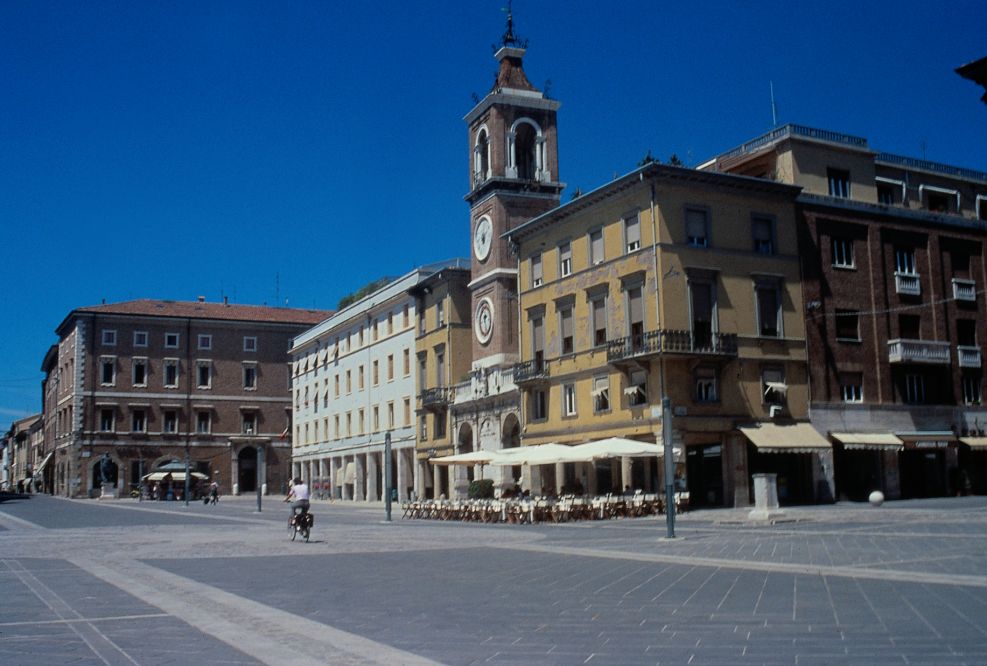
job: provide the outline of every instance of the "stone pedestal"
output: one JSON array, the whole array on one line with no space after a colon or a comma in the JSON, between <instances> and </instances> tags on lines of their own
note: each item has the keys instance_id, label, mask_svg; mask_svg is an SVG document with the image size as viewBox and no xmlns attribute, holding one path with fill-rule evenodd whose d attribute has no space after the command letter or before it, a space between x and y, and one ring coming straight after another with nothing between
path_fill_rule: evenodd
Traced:
<instances>
[{"instance_id":1,"label":"stone pedestal","mask_svg":"<svg viewBox=\"0 0 987 666\"><path fill-rule=\"evenodd\" d=\"M98 499L102 500L105 499L117 499L117 491L114 484L105 482L101 484L101 493Z\"/></svg>"},{"instance_id":2,"label":"stone pedestal","mask_svg":"<svg viewBox=\"0 0 987 666\"><path fill-rule=\"evenodd\" d=\"M777 474L755 474L752 476L754 485L755 506L748 514L748 519L754 521L770 521L785 515L779 506L777 494Z\"/></svg>"}]
</instances>

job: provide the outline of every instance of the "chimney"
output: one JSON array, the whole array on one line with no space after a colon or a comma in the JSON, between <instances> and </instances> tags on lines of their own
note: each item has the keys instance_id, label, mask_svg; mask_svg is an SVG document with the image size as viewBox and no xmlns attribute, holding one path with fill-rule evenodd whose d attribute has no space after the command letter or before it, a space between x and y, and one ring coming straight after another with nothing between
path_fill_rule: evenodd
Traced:
<instances>
[{"instance_id":1,"label":"chimney","mask_svg":"<svg viewBox=\"0 0 987 666\"><path fill-rule=\"evenodd\" d=\"M197 297L197 301L201 303L204 303L205 301L205 296L200 295L200 296Z\"/></svg>"},{"instance_id":2,"label":"chimney","mask_svg":"<svg viewBox=\"0 0 987 666\"><path fill-rule=\"evenodd\" d=\"M229 305L228 300L228 296L223 295L223 304L227 306Z\"/></svg>"}]
</instances>

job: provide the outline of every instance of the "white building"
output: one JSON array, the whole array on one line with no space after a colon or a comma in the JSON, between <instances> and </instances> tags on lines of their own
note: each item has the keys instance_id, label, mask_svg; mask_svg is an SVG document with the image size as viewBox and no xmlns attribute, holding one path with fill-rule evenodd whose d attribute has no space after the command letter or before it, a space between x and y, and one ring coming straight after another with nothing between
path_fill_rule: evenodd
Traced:
<instances>
[{"instance_id":1,"label":"white building","mask_svg":"<svg viewBox=\"0 0 987 666\"><path fill-rule=\"evenodd\" d=\"M407 291L449 262L419 267L347 307L293 340L291 347L294 439L293 472L311 484L316 497L328 496L359 501L379 501L383 499L385 433L391 434L393 483L398 499L408 499L416 486L415 443L415 410L416 382L415 373L416 311L415 298Z\"/></svg>"}]
</instances>

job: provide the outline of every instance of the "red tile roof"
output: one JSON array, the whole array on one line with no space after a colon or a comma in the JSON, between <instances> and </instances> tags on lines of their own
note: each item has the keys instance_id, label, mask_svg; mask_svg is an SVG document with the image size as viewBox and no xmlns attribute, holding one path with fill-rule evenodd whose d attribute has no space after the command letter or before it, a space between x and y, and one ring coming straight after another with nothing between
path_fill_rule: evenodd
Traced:
<instances>
[{"instance_id":1,"label":"red tile roof","mask_svg":"<svg viewBox=\"0 0 987 666\"><path fill-rule=\"evenodd\" d=\"M141 299L130 301L77 308L74 313L94 313L145 316L222 320L276 323L305 324L314 325L333 315L335 311L217 303L211 302Z\"/></svg>"}]
</instances>

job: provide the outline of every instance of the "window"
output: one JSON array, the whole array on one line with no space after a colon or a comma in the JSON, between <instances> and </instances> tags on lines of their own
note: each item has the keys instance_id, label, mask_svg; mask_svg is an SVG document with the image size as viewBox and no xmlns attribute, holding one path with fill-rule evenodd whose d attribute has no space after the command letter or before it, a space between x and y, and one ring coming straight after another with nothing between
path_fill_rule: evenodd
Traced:
<instances>
[{"instance_id":1,"label":"window","mask_svg":"<svg viewBox=\"0 0 987 666\"><path fill-rule=\"evenodd\" d=\"M542 261L541 253L532 256L530 263L531 267L531 279L532 287L536 287L541 286L543 282Z\"/></svg>"},{"instance_id":2,"label":"window","mask_svg":"<svg viewBox=\"0 0 987 666\"><path fill-rule=\"evenodd\" d=\"M590 303L591 308L593 331L593 346L601 346L606 344L608 339L607 328L606 295L594 298Z\"/></svg>"},{"instance_id":3,"label":"window","mask_svg":"<svg viewBox=\"0 0 987 666\"><path fill-rule=\"evenodd\" d=\"M352 412L346 412L346 435L351 437L353 433L352 424Z\"/></svg>"},{"instance_id":4,"label":"window","mask_svg":"<svg viewBox=\"0 0 987 666\"><path fill-rule=\"evenodd\" d=\"M446 412L437 412L434 416L434 437L436 439L445 437L446 431Z\"/></svg>"},{"instance_id":5,"label":"window","mask_svg":"<svg viewBox=\"0 0 987 666\"><path fill-rule=\"evenodd\" d=\"M111 386L115 384L115 377L116 361L115 357L101 357L100 364L100 377L101 385L106 386Z\"/></svg>"},{"instance_id":6,"label":"window","mask_svg":"<svg viewBox=\"0 0 987 666\"><path fill-rule=\"evenodd\" d=\"M252 411L243 411L241 419L241 434L252 435L256 433L256 414Z\"/></svg>"},{"instance_id":7,"label":"window","mask_svg":"<svg viewBox=\"0 0 987 666\"><path fill-rule=\"evenodd\" d=\"M685 213L686 223L686 230L687 244L694 247L705 248L709 246L709 237L708 210L697 208L687 208Z\"/></svg>"},{"instance_id":8,"label":"window","mask_svg":"<svg viewBox=\"0 0 987 666\"><path fill-rule=\"evenodd\" d=\"M387 357L387 380L390 381L394 379L394 355L390 353Z\"/></svg>"},{"instance_id":9,"label":"window","mask_svg":"<svg viewBox=\"0 0 987 666\"><path fill-rule=\"evenodd\" d=\"M387 406L387 425L388 429L393 429L395 424L394 417L395 417L394 404L393 402L389 402Z\"/></svg>"},{"instance_id":10,"label":"window","mask_svg":"<svg viewBox=\"0 0 987 666\"><path fill-rule=\"evenodd\" d=\"M912 315L900 314L898 318L899 330L899 339L921 340L921 315Z\"/></svg>"},{"instance_id":11,"label":"window","mask_svg":"<svg viewBox=\"0 0 987 666\"><path fill-rule=\"evenodd\" d=\"M716 369L711 367L705 367L701 366L696 368L695 373L695 401L700 403L705 402L718 402L717 380Z\"/></svg>"},{"instance_id":12,"label":"window","mask_svg":"<svg viewBox=\"0 0 987 666\"><path fill-rule=\"evenodd\" d=\"M197 388L203 389L207 389L211 387L211 361L197 361Z\"/></svg>"},{"instance_id":13,"label":"window","mask_svg":"<svg viewBox=\"0 0 987 666\"><path fill-rule=\"evenodd\" d=\"M334 415L334 432L337 439L341 437L340 426L340 418L338 414Z\"/></svg>"},{"instance_id":14,"label":"window","mask_svg":"<svg viewBox=\"0 0 987 666\"><path fill-rule=\"evenodd\" d=\"M918 374L906 374L905 379L905 402L909 404L921 404L925 402L925 379L924 375Z\"/></svg>"},{"instance_id":15,"label":"window","mask_svg":"<svg viewBox=\"0 0 987 666\"><path fill-rule=\"evenodd\" d=\"M179 348L180 338L180 333L165 333L165 348L174 349Z\"/></svg>"},{"instance_id":16,"label":"window","mask_svg":"<svg viewBox=\"0 0 987 666\"><path fill-rule=\"evenodd\" d=\"M855 264L852 240L844 238L838 238L834 237L832 240L832 265L836 267L845 268L854 268Z\"/></svg>"},{"instance_id":17,"label":"window","mask_svg":"<svg viewBox=\"0 0 987 666\"><path fill-rule=\"evenodd\" d=\"M147 358L134 357L132 361L132 382L134 387L142 387L147 385Z\"/></svg>"},{"instance_id":18,"label":"window","mask_svg":"<svg viewBox=\"0 0 987 666\"><path fill-rule=\"evenodd\" d=\"M944 213L950 212L950 206L949 197L942 193L934 192L929 192L926 196L928 211Z\"/></svg>"},{"instance_id":19,"label":"window","mask_svg":"<svg viewBox=\"0 0 987 666\"><path fill-rule=\"evenodd\" d=\"M863 377L862 373L841 373L839 377L840 387L840 396L843 403L859 403L863 402L863 393L862 389L863 381Z\"/></svg>"},{"instance_id":20,"label":"window","mask_svg":"<svg viewBox=\"0 0 987 666\"><path fill-rule=\"evenodd\" d=\"M421 390L429 386L427 378L427 354L424 352L418 355L418 385Z\"/></svg>"},{"instance_id":21,"label":"window","mask_svg":"<svg viewBox=\"0 0 987 666\"><path fill-rule=\"evenodd\" d=\"M358 430L358 434L362 435L365 431L365 412L363 408L358 409L358 424L357 422Z\"/></svg>"},{"instance_id":22,"label":"window","mask_svg":"<svg viewBox=\"0 0 987 666\"><path fill-rule=\"evenodd\" d=\"M437 327L444 327L446 323L445 316L444 300L440 299L436 301L436 307Z\"/></svg>"},{"instance_id":23,"label":"window","mask_svg":"<svg viewBox=\"0 0 987 666\"><path fill-rule=\"evenodd\" d=\"M371 324L371 341L377 341L379 336L379 323L376 318Z\"/></svg>"},{"instance_id":24,"label":"window","mask_svg":"<svg viewBox=\"0 0 987 666\"><path fill-rule=\"evenodd\" d=\"M829 168L827 171L829 195L835 197L846 198L850 198L850 175L849 171L839 169Z\"/></svg>"},{"instance_id":25,"label":"window","mask_svg":"<svg viewBox=\"0 0 987 666\"><path fill-rule=\"evenodd\" d=\"M572 264L571 243L567 241L559 245L558 249L559 257L559 274L561 278L569 275L572 273Z\"/></svg>"},{"instance_id":26,"label":"window","mask_svg":"<svg viewBox=\"0 0 987 666\"><path fill-rule=\"evenodd\" d=\"M358 342L358 346L363 346L364 342L364 330L362 325L361 325L358 330L357 335Z\"/></svg>"},{"instance_id":27,"label":"window","mask_svg":"<svg viewBox=\"0 0 987 666\"><path fill-rule=\"evenodd\" d=\"M253 336L243 336L243 352L257 352L257 337Z\"/></svg>"},{"instance_id":28,"label":"window","mask_svg":"<svg viewBox=\"0 0 987 666\"><path fill-rule=\"evenodd\" d=\"M164 410L162 431L167 434L175 434L177 431L177 411L173 410Z\"/></svg>"},{"instance_id":29,"label":"window","mask_svg":"<svg viewBox=\"0 0 987 666\"><path fill-rule=\"evenodd\" d=\"M900 247L895 249L895 268L896 272L909 275L916 275L915 253L913 248L908 248Z\"/></svg>"},{"instance_id":30,"label":"window","mask_svg":"<svg viewBox=\"0 0 987 666\"><path fill-rule=\"evenodd\" d=\"M544 420L547 416L547 393L543 390L533 390L531 393L531 419L535 421L540 420Z\"/></svg>"},{"instance_id":31,"label":"window","mask_svg":"<svg viewBox=\"0 0 987 666\"><path fill-rule=\"evenodd\" d=\"M640 249L641 245L641 239L639 218L637 213L624 218L624 227L625 245L626 253L634 252Z\"/></svg>"},{"instance_id":32,"label":"window","mask_svg":"<svg viewBox=\"0 0 987 666\"><path fill-rule=\"evenodd\" d=\"M101 335L101 342L103 346L115 346L117 341L117 335L116 330L102 330Z\"/></svg>"},{"instance_id":33,"label":"window","mask_svg":"<svg viewBox=\"0 0 987 666\"><path fill-rule=\"evenodd\" d=\"M197 346L199 350L212 350L212 335L206 334L199 334L197 338Z\"/></svg>"},{"instance_id":34,"label":"window","mask_svg":"<svg viewBox=\"0 0 987 666\"><path fill-rule=\"evenodd\" d=\"M347 395L352 393L352 385L351 370L346 370L345 376L346 390Z\"/></svg>"},{"instance_id":35,"label":"window","mask_svg":"<svg viewBox=\"0 0 987 666\"><path fill-rule=\"evenodd\" d=\"M403 351L403 372L404 376L410 375L410 349L406 347Z\"/></svg>"},{"instance_id":36,"label":"window","mask_svg":"<svg viewBox=\"0 0 987 666\"><path fill-rule=\"evenodd\" d=\"M403 422L406 427L412 425L411 416L411 402L410 398L403 398Z\"/></svg>"},{"instance_id":37,"label":"window","mask_svg":"<svg viewBox=\"0 0 987 666\"><path fill-rule=\"evenodd\" d=\"M196 432L200 434L209 434L211 431L211 413L208 411L198 411L196 414Z\"/></svg>"},{"instance_id":38,"label":"window","mask_svg":"<svg viewBox=\"0 0 987 666\"><path fill-rule=\"evenodd\" d=\"M148 333L145 331L135 331L133 334L133 347L148 347Z\"/></svg>"},{"instance_id":39,"label":"window","mask_svg":"<svg viewBox=\"0 0 987 666\"><path fill-rule=\"evenodd\" d=\"M372 431L377 433L380 429L380 414L379 405L374 405L372 411Z\"/></svg>"},{"instance_id":40,"label":"window","mask_svg":"<svg viewBox=\"0 0 987 666\"><path fill-rule=\"evenodd\" d=\"M575 416L577 412L576 409L576 400L575 385L570 383L562 386L563 399L562 402L562 417L568 417Z\"/></svg>"},{"instance_id":41,"label":"window","mask_svg":"<svg viewBox=\"0 0 987 666\"><path fill-rule=\"evenodd\" d=\"M394 330L393 319L393 312L389 312L387 316L386 330L383 335L388 335L393 334Z\"/></svg>"},{"instance_id":42,"label":"window","mask_svg":"<svg viewBox=\"0 0 987 666\"><path fill-rule=\"evenodd\" d=\"M836 310L835 316L836 338L840 340L860 341L859 324L859 313L855 310Z\"/></svg>"},{"instance_id":43,"label":"window","mask_svg":"<svg viewBox=\"0 0 987 666\"><path fill-rule=\"evenodd\" d=\"M877 184L877 190L878 202L883 205L895 205L895 188L888 184Z\"/></svg>"},{"instance_id":44,"label":"window","mask_svg":"<svg viewBox=\"0 0 987 666\"><path fill-rule=\"evenodd\" d=\"M146 412L142 409L134 409L132 412L132 416L131 431L137 433L142 433L146 432Z\"/></svg>"},{"instance_id":45,"label":"window","mask_svg":"<svg viewBox=\"0 0 987 666\"><path fill-rule=\"evenodd\" d=\"M758 335L762 337L781 337L782 333L781 328L781 309L780 286L777 280L770 280L760 279L755 284L755 296L757 304Z\"/></svg>"},{"instance_id":46,"label":"window","mask_svg":"<svg viewBox=\"0 0 987 666\"><path fill-rule=\"evenodd\" d=\"M166 358L163 362L164 376L163 384L165 388L177 388L179 376L179 360Z\"/></svg>"},{"instance_id":47,"label":"window","mask_svg":"<svg viewBox=\"0 0 987 666\"><path fill-rule=\"evenodd\" d=\"M406 328L410 325L410 306L406 303L403 307L403 314L402 312L403 320L403 327Z\"/></svg>"},{"instance_id":48,"label":"window","mask_svg":"<svg viewBox=\"0 0 987 666\"><path fill-rule=\"evenodd\" d=\"M365 377L364 366L360 365L357 369L358 390L363 391L365 384Z\"/></svg>"},{"instance_id":49,"label":"window","mask_svg":"<svg viewBox=\"0 0 987 666\"><path fill-rule=\"evenodd\" d=\"M420 438L423 442L428 439L427 416L425 413L420 416L420 422L419 426L420 430Z\"/></svg>"},{"instance_id":50,"label":"window","mask_svg":"<svg viewBox=\"0 0 987 666\"><path fill-rule=\"evenodd\" d=\"M543 366L544 360L544 321L542 316L535 316L530 321L532 344L532 356L535 367L540 370Z\"/></svg>"},{"instance_id":51,"label":"window","mask_svg":"<svg viewBox=\"0 0 987 666\"><path fill-rule=\"evenodd\" d=\"M446 385L445 377L446 373L444 349L442 350L437 350L435 354L436 364L436 387L442 387Z\"/></svg>"},{"instance_id":52,"label":"window","mask_svg":"<svg viewBox=\"0 0 987 666\"><path fill-rule=\"evenodd\" d=\"M638 350L644 347L644 332L643 291L641 286L635 286L627 289L626 294L629 334L631 338L633 349Z\"/></svg>"},{"instance_id":53,"label":"window","mask_svg":"<svg viewBox=\"0 0 987 666\"><path fill-rule=\"evenodd\" d=\"M596 265L601 263L605 260L604 251L604 241L602 229L597 229L589 233L588 243L589 249L589 261L590 265Z\"/></svg>"},{"instance_id":54,"label":"window","mask_svg":"<svg viewBox=\"0 0 987 666\"><path fill-rule=\"evenodd\" d=\"M334 377L334 397L337 398L340 396L340 377L338 373Z\"/></svg>"},{"instance_id":55,"label":"window","mask_svg":"<svg viewBox=\"0 0 987 666\"><path fill-rule=\"evenodd\" d=\"M561 354L572 354L574 350L574 345L573 316L572 307L570 305L559 311L559 320L561 344Z\"/></svg>"},{"instance_id":56,"label":"window","mask_svg":"<svg viewBox=\"0 0 987 666\"><path fill-rule=\"evenodd\" d=\"M252 363L243 364L243 387L247 390L255 390L257 387L257 365Z\"/></svg>"},{"instance_id":57,"label":"window","mask_svg":"<svg viewBox=\"0 0 987 666\"><path fill-rule=\"evenodd\" d=\"M418 316L419 326L419 335L423 335L427 332L426 317L426 309L422 308L419 312L419 318Z\"/></svg>"},{"instance_id":58,"label":"window","mask_svg":"<svg viewBox=\"0 0 987 666\"><path fill-rule=\"evenodd\" d=\"M775 254L774 228L774 221L770 218L759 216L754 216L751 221L752 229L753 251L759 254Z\"/></svg>"},{"instance_id":59,"label":"window","mask_svg":"<svg viewBox=\"0 0 987 666\"><path fill-rule=\"evenodd\" d=\"M713 283L706 280L695 280L690 279L689 283L692 324L692 349L713 349L713 332L716 310Z\"/></svg>"},{"instance_id":60,"label":"window","mask_svg":"<svg viewBox=\"0 0 987 666\"><path fill-rule=\"evenodd\" d=\"M104 408L100 410L100 432L113 432L115 429L115 410L112 408Z\"/></svg>"},{"instance_id":61,"label":"window","mask_svg":"<svg viewBox=\"0 0 987 666\"><path fill-rule=\"evenodd\" d=\"M787 392L787 387L785 380L783 369L772 367L762 369L762 393L764 405L780 405L784 404Z\"/></svg>"},{"instance_id":62,"label":"window","mask_svg":"<svg viewBox=\"0 0 987 666\"><path fill-rule=\"evenodd\" d=\"M593 388L591 392L594 402L594 413L610 411L609 378L608 376L594 378L593 383Z\"/></svg>"},{"instance_id":63,"label":"window","mask_svg":"<svg viewBox=\"0 0 987 666\"><path fill-rule=\"evenodd\" d=\"M964 403L968 405L977 405L981 404L981 377L979 373L965 373L962 377L962 386Z\"/></svg>"},{"instance_id":64,"label":"window","mask_svg":"<svg viewBox=\"0 0 987 666\"><path fill-rule=\"evenodd\" d=\"M372 385L377 386L379 383L379 360L375 358L372 362Z\"/></svg>"},{"instance_id":65,"label":"window","mask_svg":"<svg viewBox=\"0 0 987 666\"><path fill-rule=\"evenodd\" d=\"M647 381L647 371L643 369L636 369L630 371L628 379L628 386L625 390L628 400L628 404L632 407L638 407L648 404Z\"/></svg>"},{"instance_id":66,"label":"window","mask_svg":"<svg viewBox=\"0 0 987 666\"><path fill-rule=\"evenodd\" d=\"M972 319L956 319L956 333L957 345L962 346L977 346L976 327L976 320Z\"/></svg>"}]
</instances>

